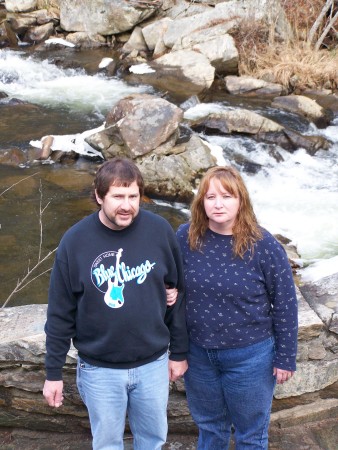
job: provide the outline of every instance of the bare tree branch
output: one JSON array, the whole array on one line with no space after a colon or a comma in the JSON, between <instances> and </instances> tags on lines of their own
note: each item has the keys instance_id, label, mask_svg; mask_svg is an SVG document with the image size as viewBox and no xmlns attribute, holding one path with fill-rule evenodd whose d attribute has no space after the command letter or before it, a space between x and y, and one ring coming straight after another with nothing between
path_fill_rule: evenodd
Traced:
<instances>
[{"instance_id":1,"label":"bare tree branch","mask_svg":"<svg viewBox=\"0 0 338 450\"><path fill-rule=\"evenodd\" d=\"M27 282L26 281L33 272L57 250L57 248L55 248L55 249L51 251L42 259L31 269L28 270L26 275L20 280L17 281L17 285L16 286L7 298L3 305L2 304L1 309L5 307L13 296L15 294L21 290L33 281L51 270L51 268L48 269L41 273L40 273L32 279Z\"/></svg>"},{"instance_id":2,"label":"bare tree branch","mask_svg":"<svg viewBox=\"0 0 338 450\"><path fill-rule=\"evenodd\" d=\"M334 0L327 0L321 11L321 12L312 26L309 32L308 37L308 43L313 44L314 39L315 35L327 12L332 6L333 9L334 4Z\"/></svg>"},{"instance_id":3,"label":"bare tree branch","mask_svg":"<svg viewBox=\"0 0 338 450\"><path fill-rule=\"evenodd\" d=\"M39 247L38 258L36 264L30 269L30 260L28 261L27 272L25 276L21 279L18 279L16 286L7 298L1 307L4 308L15 294L23 289L32 282L38 278L51 270L51 268L47 269L33 277L34 278L29 279L32 275L57 249L57 247L51 251L45 256L42 258L43 231L43 224L42 217L44 212L50 203L49 201L43 208L42 204L43 200L42 184L40 178L40 183L39 190L40 194L39 205L39 236L40 234ZM14 184L4 191L1 195L10 189L17 184L26 179L37 174L37 173L18 181L20 182Z\"/></svg>"},{"instance_id":4,"label":"bare tree branch","mask_svg":"<svg viewBox=\"0 0 338 450\"><path fill-rule=\"evenodd\" d=\"M37 172L33 174L24 178L13 184L2 192L0 193L0 197L6 192L12 188L16 185L27 179L28 179L40 173L41 172Z\"/></svg>"},{"instance_id":5,"label":"bare tree branch","mask_svg":"<svg viewBox=\"0 0 338 450\"><path fill-rule=\"evenodd\" d=\"M46 273L50 272L52 270L52 266L51 268L47 269L44 271L40 273L36 276L30 280L28 282L17 289L16 292L18 292L23 289L32 282L36 280L38 278Z\"/></svg>"},{"instance_id":6,"label":"bare tree branch","mask_svg":"<svg viewBox=\"0 0 338 450\"><path fill-rule=\"evenodd\" d=\"M331 28L333 28L333 26L337 20L338 18L338 10L334 16L333 16L328 24L325 28L315 45L315 50L319 50L324 40Z\"/></svg>"},{"instance_id":7,"label":"bare tree branch","mask_svg":"<svg viewBox=\"0 0 338 450\"><path fill-rule=\"evenodd\" d=\"M40 184L39 188L40 196L39 213L39 217L40 237L39 250L38 259L38 263L40 260L42 252L43 234L43 226L42 217L45 210L48 206L51 203L49 202L47 203L43 209L42 206L42 202L43 196L42 191L42 187L41 178L40 180Z\"/></svg>"}]
</instances>

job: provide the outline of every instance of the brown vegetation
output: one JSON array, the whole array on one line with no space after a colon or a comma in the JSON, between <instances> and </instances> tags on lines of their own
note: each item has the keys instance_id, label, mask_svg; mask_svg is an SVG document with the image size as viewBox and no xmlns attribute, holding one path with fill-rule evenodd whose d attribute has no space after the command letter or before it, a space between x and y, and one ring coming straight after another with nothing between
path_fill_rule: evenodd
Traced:
<instances>
[{"instance_id":1,"label":"brown vegetation","mask_svg":"<svg viewBox=\"0 0 338 450\"><path fill-rule=\"evenodd\" d=\"M338 3L334 0L280 0L292 29L292 37L287 41L281 41L263 21L256 22L254 27L252 21L243 21L240 25L232 34L236 42L240 57L239 70L239 75L248 75L282 84L291 92L305 90L303 89L328 88L334 90L338 90L338 34L334 26L338 23Z\"/></svg>"}]
</instances>

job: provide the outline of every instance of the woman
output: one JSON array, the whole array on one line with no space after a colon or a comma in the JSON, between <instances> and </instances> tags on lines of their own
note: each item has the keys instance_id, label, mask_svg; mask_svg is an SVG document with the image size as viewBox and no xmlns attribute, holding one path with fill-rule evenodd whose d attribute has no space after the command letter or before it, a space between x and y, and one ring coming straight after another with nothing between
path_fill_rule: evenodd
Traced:
<instances>
[{"instance_id":1,"label":"woman","mask_svg":"<svg viewBox=\"0 0 338 450\"><path fill-rule=\"evenodd\" d=\"M284 249L270 233L259 226L245 185L239 173L231 167L214 167L209 169L201 181L198 192L192 204L190 224L181 225L177 233L184 261L187 308L187 321L190 340L190 347L185 381L188 403L193 418L199 429L198 450L219 450L228 448L233 427L237 449L268 449L268 431L272 399L275 383L283 383L292 377L296 368L297 338L297 301L292 272Z\"/></svg>"}]
</instances>

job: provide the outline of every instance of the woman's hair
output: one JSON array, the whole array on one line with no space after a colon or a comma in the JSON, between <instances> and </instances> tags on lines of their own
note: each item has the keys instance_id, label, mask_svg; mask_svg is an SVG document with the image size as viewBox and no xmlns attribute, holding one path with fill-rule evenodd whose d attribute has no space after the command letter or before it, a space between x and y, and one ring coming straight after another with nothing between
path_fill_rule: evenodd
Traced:
<instances>
[{"instance_id":1,"label":"woman's hair","mask_svg":"<svg viewBox=\"0 0 338 450\"><path fill-rule=\"evenodd\" d=\"M203 177L200 183L198 191L191 205L191 215L188 239L191 250L201 250L205 233L208 228L209 220L206 214L204 206L204 198L209 188L211 179L216 179L220 182L224 189L237 198L239 198L239 208L233 228L233 251L234 255L243 258L245 252L249 250L253 253L255 242L262 238L262 233L253 210L248 191L241 176L238 171L231 167L225 166L218 166L209 169Z\"/></svg>"},{"instance_id":2,"label":"woman's hair","mask_svg":"<svg viewBox=\"0 0 338 450\"><path fill-rule=\"evenodd\" d=\"M95 191L100 199L104 199L104 198L109 190L110 186L118 186L129 187L135 180L139 188L140 196L142 197L144 193L144 181L141 172L132 160L125 158L118 158L118 157L107 161L100 166L96 174L94 182L94 189L92 193L92 197L99 207L99 205L96 200Z\"/></svg>"}]
</instances>

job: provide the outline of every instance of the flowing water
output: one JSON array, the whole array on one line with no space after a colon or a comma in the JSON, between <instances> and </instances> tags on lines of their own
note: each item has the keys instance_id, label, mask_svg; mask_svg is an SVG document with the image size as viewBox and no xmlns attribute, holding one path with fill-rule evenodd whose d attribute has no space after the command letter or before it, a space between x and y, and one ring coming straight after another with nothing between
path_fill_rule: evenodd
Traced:
<instances>
[{"instance_id":1,"label":"flowing water","mask_svg":"<svg viewBox=\"0 0 338 450\"><path fill-rule=\"evenodd\" d=\"M186 117L196 117L204 110L212 111L227 108L249 108L305 134L322 134L334 143L328 151L320 151L314 156L309 156L303 149L290 153L275 146L258 143L247 137L231 136L202 136L212 147L220 163L233 164L241 171L249 190L260 223L273 233L279 233L291 240L301 254L300 263L309 267L302 272L313 268L318 275L325 266L325 274L336 272L338 265L338 116L330 127L320 130L291 114L275 110L264 100L246 100L224 95L190 108L185 113ZM127 84L123 79L96 73L100 60L108 54L106 49L89 52L81 52L66 48L35 51L25 50L0 50L0 92L4 92L10 97L0 100L0 153L15 148L26 151L31 150L30 141L39 140L46 135L72 135L101 126L106 114L118 100L134 92L155 92L150 86ZM0 165L0 279L1 285L0 306L4 303L19 281L30 271L30 283L11 298L8 306L46 302L50 267L54 253L34 271L34 266L57 247L60 237L69 226L95 209L95 205L88 199L95 170L100 161L81 156L74 164L44 164L38 163L13 167ZM166 217L175 228L188 219L188 205L158 203L144 206ZM249 159L252 164L261 168L253 174L246 165L238 163L241 157ZM283 157L280 163L270 154L277 151ZM67 69L64 63L65 55L71 63ZM34 278L46 270L44 275ZM57 62L62 59L62 66Z\"/></svg>"}]
</instances>

